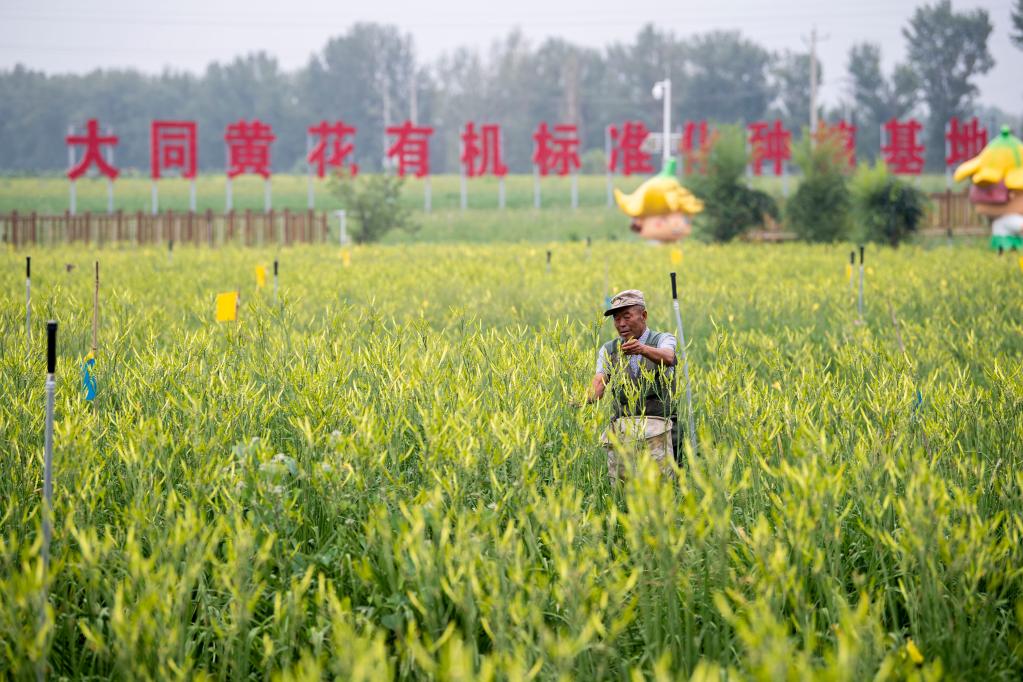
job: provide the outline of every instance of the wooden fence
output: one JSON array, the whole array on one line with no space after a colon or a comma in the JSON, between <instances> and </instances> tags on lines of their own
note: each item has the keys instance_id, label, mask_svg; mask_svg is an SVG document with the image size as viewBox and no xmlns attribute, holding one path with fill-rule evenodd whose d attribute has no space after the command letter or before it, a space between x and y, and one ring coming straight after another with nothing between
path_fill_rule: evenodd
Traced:
<instances>
[{"instance_id":1,"label":"wooden fence","mask_svg":"<svg viewBox=\"0 0 1023 682\"><path fill-rule=\"evenodd\" d=\"M327 241L329 233L328 214L324 212L305 211L295 212L286 209L282 211L259 212L247 211L216 214L211 210L201 213L166 211L155 215L142 212L93 213L45 215L34 213L18 213L0 214L0 234L3 242L14 246L72 244L77 243L99 246L116 243L137 245L174 243L218 247L227 244L257 246L273 244L320 243Z\"/></svg>"},{"instance_id":2,"label":"wooden fence","mask_svg":"<svg viewBox=\"0 0 1023 682\"><path fill-rule=\"evenodd\" d=\"M956 193L947 191L929 194L930 202L923 221L918 230L917 235L927 237L973 237L990 235L990 229L985 220L975 212L966 192ZM796 239L796 234L786 230L783 225L769 220L763 230L749 231L742 236L748 241L771 242L782 242Z\"/></svg>"},{"instance_id":3,"label":"wooden fence","mask_svg":"<svg viewBox=\"0 0 1023 682\"><path fill-rule=\"evenodd\" d=\"M46 215L14 212L0 215L0 241L16 246L80 243L99 246L115 243L139 245L170 242L218 247L227 244L254 246L274 244L325 243L330 233L327 212L285 210L265 212L250 211L216 214L211 210L201 213L167 211L154 215L141 212L90 213ZM984 236L990 231L987 225L974 211L966 193L941 192L930 195L931 203L920 232L923 236ZM771 222L761 230L747 232L744 238L751 241L779 242L794 239L796 235L785 230L783 225Z\"/></svg>"}]
</instances>

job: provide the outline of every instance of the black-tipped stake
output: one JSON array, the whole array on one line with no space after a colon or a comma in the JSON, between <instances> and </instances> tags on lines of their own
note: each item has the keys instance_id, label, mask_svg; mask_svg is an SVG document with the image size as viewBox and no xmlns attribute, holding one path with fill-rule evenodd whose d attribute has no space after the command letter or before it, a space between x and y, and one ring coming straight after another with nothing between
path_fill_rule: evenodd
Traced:
<instances>
[{"instance_id":1,"label":"black-tipped stake","mask_svg":"<svg viewBox=\"0 0 1023 682\"><path fill-rule=\"evenodd\" d=\"M858 310L859 320L863 322L863 309L864 267L864 253L865 247L862 245L859 246L859 280L858 303Z\"/></svg>"},{"instance_id":2,"label":"black-tipped stake","mask_svg":"<svg viewBox=\"0 0 1023 682\"><path fill-rule=\"evenodd\" d=\"M848 276L849 286L852 291L854 288L854 283L853 274L855 266L856 260L856 256L855 251L851 251L850 256L848 270Z\"/></svg>"},{"instance_id":3,"label":"black-tipped stake","mask_svg":"<svg viewBox=\"0 0 1023 682\"><path fill-rule=\"evenodd\" d=\"M31 341L31 315L30 311L31 297L31 257L26 255L26 324L26 338L30 345Z\"/></svg>"},{"instance_id":4,"label":"black-tipped stake","mask_svg":"<svg viewBox=\"0 0 1023 682\"><path fill-rule=\"evenodd\" d=\"M552 254L551 250L546 250L546 272L549 274L551 271L551 262Z\"/></svg>"},{"instance_id":5,"label":"black-tipped stake","mask_svg":"<svg viewBox=\"0 0 1023 682\"><path fill-rule=\"evenodd\" d=\"M678 344L683 361L683 369L686 388L686 401L689 437L693 455L697 455L697 446L694 414L692 404L692 396L685 337L682 322L677 292L676 273L672 271L670 274L674 312L679 335Z\"/></svg>"},{"instance_id":6,"label":"black-tipped stake","mask_svg":"<svg viewBox=\"0 0 1023 682\"><path fill-rule=\"evenodd\" d=\"M172 261L173 256L173 252L174 242L173 238L168 239L168 262Z\"/></svg>"},{"instance_id":7,"label":"black-tipped stake","mask_svg":"<svg viewBox=\"0 0 1023 682\"><path fill-rule=\"evenodd\" d=\"M273 265L274 289L274 304L276 307L278 300L278 276L279 264L277 259L275 259Z\"/></svg>"},{"instance_id":8,"label":"black-tipped stake","mask_svg":"<svg viewBox=\"0 0 1023 682\"><path fill-rule=\"evenodd\" d=\"M47 373L45 385L46 405L44 447L44 475L42 521L42 539L41 554L43 562L43 570L39 621L41 630L46 628L47 620L47 585L52 529L52 476L53 454L53 431L55 387L57 321L47 321ZM45 678L46 660L45 654L41 657L37 671L37 678L41 679Z\"/></svg>"}]
</instances>

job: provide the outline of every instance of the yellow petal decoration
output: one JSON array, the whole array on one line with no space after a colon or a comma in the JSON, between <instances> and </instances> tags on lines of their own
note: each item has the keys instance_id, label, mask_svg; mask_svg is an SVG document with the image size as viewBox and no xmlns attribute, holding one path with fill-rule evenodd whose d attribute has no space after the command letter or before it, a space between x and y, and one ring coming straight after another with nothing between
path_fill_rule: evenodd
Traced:
<instances>
[{"instance_id":1,"label":"yellow petal decoration","mask_svg":"<svg viewBox=\"0 0 1023 682\"><path fill-rule=\"evenodd\" d=\"M659 174L645 181L632 194L626 194L615 188L614 195L618 206L627 216L634 217L664 215L680 212L691 215L703 211L703 203L688 190L680 184L675 176L675 166L674 159L670 159Z\"/></svg>"},{"instance_id":2,"label":"yellow petal decoration","mask_svg":"<svg viewBox=\"0 0 1023 682\"><path fill-rule=\"evenodd\" d=\"M216 298L215 313L217 322L236 321L239 295L237 291L218 294Z\"/></svg>"},{"instance_id":3,"label":"yellow petal decoration","mask_svg":"<svg viewBox=\"0 0 1023 682\"><path fill-rule=\"evenodd\" d=\"M975 157L961 164L954 173L954 178L957 182L970 176L974 184L996 184L1004 181L1007 188L1011 190L1023 190L1023 141L1012 134L1009 126L1003 126L1000 133Z\"/></svg>"}]
</instances>

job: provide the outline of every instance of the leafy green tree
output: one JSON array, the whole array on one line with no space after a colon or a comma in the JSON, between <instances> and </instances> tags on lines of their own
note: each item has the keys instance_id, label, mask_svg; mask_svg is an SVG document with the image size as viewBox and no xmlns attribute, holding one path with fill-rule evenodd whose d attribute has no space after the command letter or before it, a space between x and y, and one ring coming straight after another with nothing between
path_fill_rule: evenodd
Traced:
<instances>
[{"instance_id":1,"label":"leafy green tree","mask_svg":"<svg viewBox=\"0 0 1023 682\"><path fill-rule=\"evenodd\" d=\"M849 166L841 138L834 130L823 129L815 136L810 136L805 130L800 142L793 149L793 158L804 174L797 190L786 206L787 225L800 239L818 242L831 242L845 238L849 230L851 203L851 198L845 175Z\"/></svg>"},{"instance_id":2,"label":"leafy green tree","mask_svg":"<svg viewBox=\"0 0 1023 682\"><path fill-rule=\"evenodd\" d=\"M903 118L912 111L918 100L919 83L916 74L910 66L904 64L896 66L889 79L884 76L881 66L881 49L879 45L867 42L854 45L850 50L847 65L852 99L854 100L854 121L857 127L856 143L858 159L873 159L877 157L881 145L880 126L892 118Z\"/></svg>"},{"instance_id":3,"label":"leafy green tree","mask_svg":"<svg viewBox=\"0 0 1023 682\"><path fill-rule=\"evenodd\" d=\"M404 179L393 175L385 174L361 175L354 177L339 173L331 178L329 187L332 193L339 198L348 216L353 217L354 227L349 234L356 243L365 243L376 242L389 232L396 229L411 233L417 232L420 226L413 221L411 210L402 204L400 198Z\"/></svg>"},{"instance_id":4,"label":"leafy green tree","mask_svg":"<svg viewBox=\"0 0 1023 682\"><path fill-rule=\"evenodd\" d=\"M687 182L694 193L704 201L704 212L697 216L696 227L700 235L715 241L726 242L754 227L763 225L766 215L778 220L779 212L774 199L765 192L747 187L745 180L745 171L748 159L744 129L733 125L724 125L719 127L710 146L706 161L706 174L688 177Z\"/></svg>"},{"instance_id":5,"label":"leafy green tree","mask_svg":"<svg viewBox=\"0 0 1023 682\"><path fill-rule=\"evenodd\" d=\"M981 9L965 12L954 12L950 0L941 0L935 4L918 7L903 33L907 40L909 61L917 75L929 113L925 141L928 168L938 169L943 166L945 125L952 116L966 116L970 99L978 93L976 78L990 70L995 63L988 49L988 40L993 28L986 10Z\"/></svg>"},{"instance_id":6,"label":"leafy green tree","mask_svg":"<svg viewBox=\"0 0 1023 682\"><path fill-rule=\"evenodd\" d=\"M1011 16L1013 31L1010 36L1012 41L1018 48L1023 49L1023 0L1016 0L1015 5L1012 11Z\"/></svg>"},{"instance_id":7,"label":"leafy green tree","mask_svg":"<svg viewBox=\"0 0 1023 682\"><path fill-rule=\"evenodd\" d=\"M710 119L730 123L749 122L763 118L776 94L769 78L772 56L766 49L742 36L738 31L715 31L695 36L687 42L685 51L687 76L681 98L686 117L690 119Z\"/></svg>"},{"instance_id":8,"label":"leafy green tree","mask_svg":"<svg viewBox=\"0 0 1023 682\"><path fill-rule=\"evenodd\" d=\"M857 241L879 242L895 247L916 232L925 214L928 200L926 194L889 172L883 162L878 162L871 166L865 163L860 164L850 183L853 211L857 227Z\"/></svg>"}]
</instances>

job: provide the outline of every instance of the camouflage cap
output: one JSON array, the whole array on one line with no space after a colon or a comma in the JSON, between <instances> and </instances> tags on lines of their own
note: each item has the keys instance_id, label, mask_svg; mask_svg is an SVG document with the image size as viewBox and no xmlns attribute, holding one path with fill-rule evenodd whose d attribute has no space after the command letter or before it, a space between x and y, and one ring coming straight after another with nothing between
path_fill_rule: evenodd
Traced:
<instances>
[{"instance_id":1,"label":"camouflage cap","mask_svg":"<svg viewBox=\"0 0 1023 682\"><path fill-rule=\"evenodd\" d=\"M645 307L645 300L642 291L633 289L623 291L615 295L611 300L608 309L604 312L604 316L609 316L621 309L636 305Z\"/></svg>"}]
</instances>

